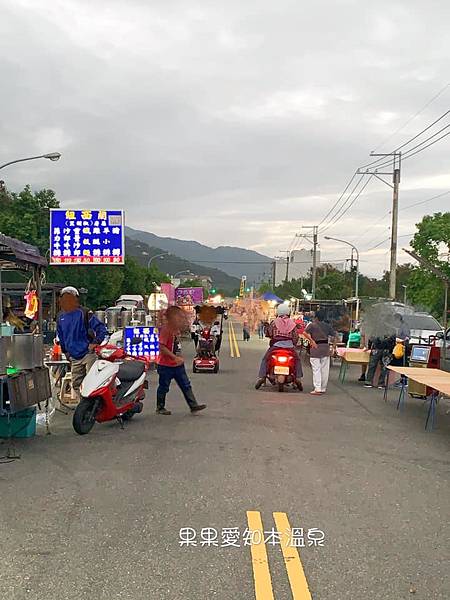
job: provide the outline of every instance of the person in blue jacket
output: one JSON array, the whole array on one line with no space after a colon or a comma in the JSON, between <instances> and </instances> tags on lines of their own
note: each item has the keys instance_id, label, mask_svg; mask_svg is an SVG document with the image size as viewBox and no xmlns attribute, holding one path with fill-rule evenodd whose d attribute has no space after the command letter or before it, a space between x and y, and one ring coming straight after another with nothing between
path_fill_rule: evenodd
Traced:
<instances>
[{"instance_id":1,"label":"person in blue jacket","mask_svg":"<svg viewBox=\"0 0 450 600\"><path fill-rule=\"evenodd\" d=\"M71 363L72 383L72 388L76 397L80 398L80 387L84 378L96 359L96 355L93 351L94 347L104 341L107 335L107 329L101 321L87 309L80 306L79 293L75 287L67 286L61 290L60 304L62 311L58 316L57 323L57 335L63 352Z\"/></svg>"}]
</instances>

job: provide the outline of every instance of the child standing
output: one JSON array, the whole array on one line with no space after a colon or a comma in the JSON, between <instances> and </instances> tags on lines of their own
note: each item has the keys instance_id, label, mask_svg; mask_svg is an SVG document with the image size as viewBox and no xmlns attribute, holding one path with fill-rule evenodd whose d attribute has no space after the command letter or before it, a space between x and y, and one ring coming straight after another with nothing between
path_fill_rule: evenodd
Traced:
<instances>
[{"instance_id":1,"label":"child standing","mask_svg":"<svg viewBox=\"0 0 450 600\"><path fill-rule=\"evenodd\" d=\"M169 416L172 412L165 408L165 404L166 396L169 391L171 381L174 379L181 390L186 401L190 408L191 412L197 412L206 408L206 404L198 404L193 392L191 384L185 369L183 357L176 354L177 338L186 324L186 319L182 309L175 306L170 306L166 312L166 323L161 327L159 339L160 347L160 353L157 370L159 375L159 385L157 391L157 404L156 413Z\"/></svg>"}]
</instances>

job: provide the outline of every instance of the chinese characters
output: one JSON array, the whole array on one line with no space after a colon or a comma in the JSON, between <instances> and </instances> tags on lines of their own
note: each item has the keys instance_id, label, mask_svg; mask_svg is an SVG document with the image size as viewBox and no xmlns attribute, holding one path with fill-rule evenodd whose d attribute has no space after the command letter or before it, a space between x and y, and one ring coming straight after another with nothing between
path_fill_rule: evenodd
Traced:
<instances>
[{"instance_id":1,"label":"chinese characters","mask_svg":"<svg viewBox=\"0 0 450 600\"><path fill-rule=\"evenodd\" d=\"M124 263L124 225L123 212L119 210L58 210L51 210L50 229L50 250L51 264L116 264L120 265Z\"/></svg>"}]
</instances>

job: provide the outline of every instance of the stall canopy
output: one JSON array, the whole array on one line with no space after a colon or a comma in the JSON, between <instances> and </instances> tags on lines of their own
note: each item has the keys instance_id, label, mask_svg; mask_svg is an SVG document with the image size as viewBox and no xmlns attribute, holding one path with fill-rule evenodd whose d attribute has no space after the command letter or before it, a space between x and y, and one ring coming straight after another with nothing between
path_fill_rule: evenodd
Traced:
<instances>
[{"instance_id":1,"label":"stall canopy","mask_svg":"<svg viewBox=\"0 0 450 600\"><path fill-rule=\"evenodd\" d=\"M2 287L1 274L2 270L21 270L33 272L33 277L36 284L36 289L39 300L41 299L41 277L43 268L47 266L47 261L40 253L37 247L28 244L0 233L0 322L3 317L2 294ZM39 310L38 314L39 330L42 333L42 302L39 301Z\"/></svg>"},{"instance_id":2,"label":"stall canopy","mask_svg":"<svg viewBox=\"0 0 450 600\"><path fill-rule=\"evenodd\" d=\"M273 301L279 303L283 302L284 301L275 294L271 292L267 292L262 295L262 299L266 301Z\"/></svg>"},{"instance_id":3,"label":"stall canopy","mask_svg":"<svg viewBox=\"0 0 450 600\"><path fill-rule=\"evenodd\" d=\"M0 265L1 269L7 270L20 268L28 270L38 267L43 267L47 266L47 262L45 258L41 256L37 247L28 244L0 233Z\"/></svg>"}]
</instances>

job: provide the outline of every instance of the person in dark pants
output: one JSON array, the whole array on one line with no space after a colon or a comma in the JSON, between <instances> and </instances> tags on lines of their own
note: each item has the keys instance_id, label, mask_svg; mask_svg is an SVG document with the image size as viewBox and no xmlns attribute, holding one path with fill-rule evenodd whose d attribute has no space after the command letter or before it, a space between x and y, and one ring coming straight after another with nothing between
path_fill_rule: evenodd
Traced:
<instances>
[{"instance_id":1,"label":"person in dark pants","mask_svg":"<svg viewBox=\"0 0 450 600\"><path fill-rule=\"evenodd\" d=\"M395 343L395 337L393 336L382 338L378 337L369 341L369 348L371 351L368 369L366 375L366 382L363 387L371 388L374 387L374 377L378 364L380 364L380 372L377 385L380 388L385 387L387 372L387 364L391 362L392 353Z\"/></svg>"},{"instance_id":2,"label":"person in dark pants","mask_svg":"<svg viewBox=\"0 0 450 600\"><path fill-rule=\"evenodd\" d=\"M172 380L176 381L192 413L197 412L206 408L206 404L198 404L193 392L191 384L186 372L183 357L176 354L177 341L177 337L183 329L186 323L186 319L183 310L175 306L170 306L166 312L166 323L161 327L159 339L160 349L160 353L157 370L159 375L159 384L157 390L157 402L156 413L163 415L170 415L172 412L165 408L166 396L169 391Z\"/></svg>"},{"instance_id":3,"label":"person in dark pants","mask_svg":"<svg viewBox=\"0 0 450 600\"><path fill-rule=\"evenodd\" d=\"M249 341L250 339L250 327L248 321L245 320L243 323L243 340L245 341Z\"/></svg>"}]
</instances>

